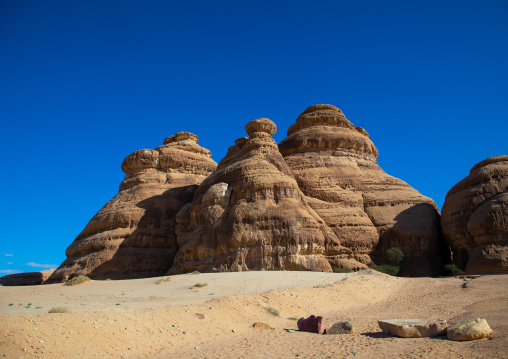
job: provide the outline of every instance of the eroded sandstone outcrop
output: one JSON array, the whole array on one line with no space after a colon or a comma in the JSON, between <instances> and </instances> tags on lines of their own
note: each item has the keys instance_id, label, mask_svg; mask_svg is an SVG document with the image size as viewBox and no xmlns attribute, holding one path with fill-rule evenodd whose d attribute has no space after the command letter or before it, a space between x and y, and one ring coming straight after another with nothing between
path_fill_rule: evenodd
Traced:
<instances>
[{"instance_id":1,"label":"eroded sandstone outcrop","mask_svg":"<svg viewBox=\"0 0 508 359\"><path fill-rule=\"evenodd\" d=\"M499 156L491 157L477 164L471 169L470 174L450 189L446 196L442 211L441 221L444 235L454 254L454 263L470 274L475 273L508 273L508 155Z\"/></svg>"},{"instance_id":2,"label":"eroded sandstone outcrop","mask_svg":"<svg viewBox=\"0 0 508 359\"><path fill-rule=\"evenodd\" d=\"M55 268L37 272L27 272L7 275L0 278L0 285L5 286L18 286L39 285L45 283L51 275L55 270Z\"/></svg>"},{"instance_id":3,"label":"eroded sandstone outcrop","mask_svg":"<svg viewBox=\"0 0 508 359\"><path fill-rule=\"evenodd\" d=\"M410 266L412 260L418 260L425 266L424 270L419 269L419 275L437 274L441 266L439 257L444 249L440 228L440 215L434 202L421 194L406 183L385 173L377 163L378 151L363 128L354 126L339 109L331 105L316 105L308 108L297 118L296 123L289 128L288 137L279 144L280 151L294 176L308 203L333 231L341 243L353 251L354 259L369 265L372 258L381 258L385 251L392 247L400 248L406 256L406 265ZM336 263L341 266L350 267L347 263Z\"/></svg>"},{"instance_id":4,"label":"eroded sandstone outcrop","mask_svg":"<svg viewBox=\"0 0 508 359\"><path fill-rule=\"evenodd\" d=\"M147 277L163 275L170 268L178 248L175 232L175 216L186 203L191 202L195 191L200 183L216 169L216 163L212 160L210 151L198 145L198 136L187 132L179 132L175 135L166 138L163 145L154 150L146 149L139 150L126 157L122 164L122 170L126 173L125 180L121 183L118 195L111 200L95 215L66 251L67 258L47 282L63 281L78 275L85 275L95 279L122 279Z\"/></svg>"},{"instance_id":5,"label":"eroded sandstone outcrop","mask_svg":"<svg viewBox=\"0 0 508 359\"><path fill-rule=\"evenodd\" d=\"M305 110L288 130L288 137L277 146L272 137L278 128L270 119L253 120L245 126L248 136L237 139L217 168L208 150L197 145L198 136L184 131L168 137L159 148L139 150L126 157L121 167L126 174L118 194L97 213L66 251L67 258L47 282L63 281L78 275L86 275L94 279L126 279L183 273L192 271L295 270L330 271L335 267L357 270L382 261L386 250L393 247L401 249L406 257L401 271L406 275L430 275L439 273L444 242L441 235L439 213L434 203L404 182L385 173L377 163L378 152L365 129L354 126L337 107L329 105L314 105ZM487 213L499 210L499 203L494 201L481 210ZM471 230L481 233L481 218L478 226L472 218Z\"/></svg>"},{"instance_id":6,"label":"eroded sandstone outcrop","mask_svg":"<svg viewBox=\"0 0 508 359\"><path fill-rule=\"evenodd\" d=\"M331 263L336 259L351 257L351 251L341 245L336 235L326 225L323 220L310 206L281 155L272 135L276 132L276 125L268 119L259 119L247 123L246 129L249 136L238 139L218 165L217 170L201 183L194 196L193 202L184 206L177 216L177 231L179 250L169 275L197 270L201 272L257 270L299 270L332 271ZM352 264L361 268L362 264L352 259Z\"/></svg>"}]
</instances>

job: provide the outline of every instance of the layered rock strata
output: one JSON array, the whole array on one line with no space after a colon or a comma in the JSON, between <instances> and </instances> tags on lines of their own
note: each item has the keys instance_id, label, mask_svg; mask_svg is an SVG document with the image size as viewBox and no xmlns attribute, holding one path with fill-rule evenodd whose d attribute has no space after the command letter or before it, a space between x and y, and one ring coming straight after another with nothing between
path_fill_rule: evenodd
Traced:
<instances>
[{"instance_id":1,"label":"layered rock strata","mask_svg":"<svg viewBox=\"0 0 508 359\"><path fill-rule=\"evenodd\" d=\"M337 259L351 257L351 251L341 245L336 235L328 228L323 220L310 206L281 155L272 136L276 131L276 125L268 119L259 119L247 123L246 128L249 137L238 138L218 166L216 171L200 184L191 203L184 206L177 216L177 233L179 249L172 268L167 274L183 273L196 270L201 272L259 270L297 270L332 271L331 263ZM355 266L363 265L353 260Z\"/></svg>"},{"instance_id":2,"label":"layered rock strata","mask_svg":"<svg viewBox=\"0 0 508 359\"><path fill-rule=\"evenodd\" d=\"M198 138L195 134L179 131L176 135L166 138L163 145L154 150L146 149L139 150L126 157L122 164L122 169L126 174L124 181L120 185L119 193L102 208L91 220L66 251L67 258L54 273L47 282L60 282L78 275L85 275L95 279L122 279L147 277L163 275L170 268L178 248L175 231L175 216L186 203L191 202L195 191L200 183L216 169L216 163L212 160L211 152L197 144Z\"/></svg>"},{"instance_id":3,"label":"layered rock strata","mask_svg":"<svg viewBox=\"0 0 508 359\"><path fill-rule=\"evenodd\" d=\"M341 243L353 251L354 259L369 265L372 258L381 258L385 251L392 247L400 248L406 256L406 265L410 267L412 260L419 260L426 267L418 273L427 275L438 272L441 262L434 259L444 250L440 227L440 215L434 202L421 194L406 183L385 173L377 163L378 151L363 128L354 126L339 109L331 105L315 105L306 109L288 130L288 137L279 144L279 149L309 204L333 231Z\"/></svg>"},{"instance_id":4,"label":"layered rock strata","mask_svg":"<svg viewBox=\"0 0 508 359\"><path fill-rule=\"evenodd\" d=\"M454 263L470 274L477 273L508 273L508 155L499 156L491 157L477 164L471 169L470 174L450 189L446 196L442 211L441 221L444 235L453 252Z\"/></svg>"}]
</instances>

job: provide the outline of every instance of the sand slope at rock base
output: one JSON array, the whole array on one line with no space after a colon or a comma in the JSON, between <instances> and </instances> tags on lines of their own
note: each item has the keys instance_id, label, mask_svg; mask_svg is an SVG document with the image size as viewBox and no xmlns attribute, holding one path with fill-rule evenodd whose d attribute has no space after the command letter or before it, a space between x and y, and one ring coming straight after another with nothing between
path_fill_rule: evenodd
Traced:
<instances>
[{"instance_id":1,"label":"sand slope at rock base","mask_svg":"<svg viewBox=\"0 0 508 359\"><path fill-rule=\"evenodd\" d=\"M430 358L501 358L508 350L508 275L483 276L469 281L457 278L397 278L370 271L347 274L309 272L261 272L174 275L169 281L156 284L161 278L117 281L95 281L71 287L60 284L25 287L0 287L0 354L10 358L62 358L89 358L102 357L129 358L160 358L177 357L200 358L263 358L267 357L306 358L314 357L409 358L421 357ZM444 318L453 323L474 315L486 318L494 332L493 339L460 343L437 338L402 339L383 335L377 325L377 319L402 318ZM283 328L296 329L296 321L286 318L312 315L322 315L330 325L339 320L351 320L358 334L333 336L320 336L311 333L287 332ZM51 307L67 306L72 314L45 314ZM275 332L251 328L254 322L263 322L275 327ZM264 307L272 307L280 312L279 319L268 313ZM208 283L206 287L190 289L197 283ZM202 320L196 313L205 315Z\"/></svg>"}]
</instances>

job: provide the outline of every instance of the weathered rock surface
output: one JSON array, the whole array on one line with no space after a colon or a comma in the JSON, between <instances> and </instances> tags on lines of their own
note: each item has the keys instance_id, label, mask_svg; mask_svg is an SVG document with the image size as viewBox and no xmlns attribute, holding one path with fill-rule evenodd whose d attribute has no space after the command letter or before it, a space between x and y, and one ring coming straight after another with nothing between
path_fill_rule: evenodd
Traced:
<instances>
[{"instance_id":1,"label":"weathered rock surface","mask_svg":"<svg viewBox=\"0 0 508 359\"><path fill-rule=\"evenodd\" d=\"M352 334L356 333L352 324L350 321L341 321L333 324L330 328L326 330L326 334L329 335L348 334Z\"/></svg>"},{"instance_id":2,"label":"weathered rock surface","mask_svg":"<svg viewBox=\"0 0 508 359\"><path fill-rule=\"evenodd\" d=\"M184 206L177 216L177 235L180 248L169 274L183 273L197 270L201 272L259 270L296 270L333 271L330 263L351 257L351 251L340 244L336 234L328 228L322 218L314 211L301 191L271 136L276 130L275 124L266 118L249 122L245 127L250 137L237 140L219 164L217 170L201 183L191 204ZM354 265L361 268L362 264L352 259Z\"/></svg>"},{"instance_id":3,"label":"weathered rock surface","mask_svg":"<svg viewBox=\"0 0 508 359\"><path fill-rule=\"evenodd\" d=\"M248 137L238 138L217 167L208 150L197 145L198 137L192 133L180 132L165 139L163 145L154 150L146 149L139 150L126 157L121 166L126 175L118 194L95 215L66 251L67 258L47 282L65 281L74 276L85 275L95 279L121 279L157 276L195 271L294 270L331 271L335 266L356 270L365 268L374 261L380 263L386 250L393 247L401 249L406 255L401 272L409 276L438 274L445 249L441 234L439 214L434 203L404 182L385 173L377 163L378 152L365 129L353 125L338 108L330 105L314 105L305 110L288 130L288 137L277 146L272 137L278 128L271 120L264 118L249 122L246 126ZM470 230L482 237L489 236L481 224L484 217L503 210L504 196L479 209L476 216L470 220ZM499 247L482 247L478 255L485 260L499 261L499 254L490 258L486 253L499 253Z\"/></svg>"},{"instance_id":4,"label":"weathered rock surface","mask_svg":"<svg viewBox=\"0 0 508 359\"><path fill-rule=\"evenodd\" d=\"M389 320L379 320L378 325L384 333L404 338L431 337L443 335L446 333L447 327L447 321L438 319L436 320L408 319L391 319Z\"/></svg>"},{"instance_id":5,"label":"weathered rock surface","mask_svg":"<svg viewBox=\"0 0 508 359\"><path fill-rule=\"evenodd\" d=\"M454 254L454 262L468 273L508 273L508 155L502 155L489 158L475 165L471 170L469 175L450 189L446 196L442 211L441 221L444 235Z\"/></svg>"},{"instance_id":6,"label":"weathered rock surface","mask_svg":"<svg viewBox=\"0 0 508 359\"><path fill-rule=\"evenodd\" d=\"M448 327L447 332L447 338L451 340L458 341L464 341L480 339L485 338L489 338L492 332L492 330L485 319L474 317L466 320L455 324Z\"/></svg>"},{"instance_id":7,"label":"weathered rock surface","mask_svg":"<svg viewBox=\"0 0 508 359\"><path fill-rule=\"evenodd\" d=\"M18 286L39 285L44 283L51 275L56 269L48 269L43 271L37 272L29 272L13 274L4 276L0 278L0 284L4 286Z\"/></svg>"},{"instance_id":8,"label":"weathered rock surface","mask_svg":"<svg viewBox=\"0 0 508 359\"><path fill-rule=\"evenodd\" d=\"M175 231L175 216L185 204L192 201L193 195L199 184L216 168L216 164L211 158L211 152L197 144L198 136L187 132L180 132L165 139L164 144L154 150L146 149L139 150L126 157L122 164L122 168L126 175L118 194L95 215L66 251L67 258L54 273L48 282L62 282L73 276L84 275L94 279L120 279L150 277L164 275L171 266L178 247Z\"/></svg>"},{"instance_id":9,"label":"weathered rock surface","mask_svg":"<svg viewBox=\"0 0 508 359\"><path fill-rule=\"evenodd\" d=\"M311 315L307 318L300 318L297 322L298 329L299 331L303 331L315 333L321 335L325 333L325 322L323 317Z\"/></svg>"},{"instance_id":10,"label":"weathered rock surface","mask_svg":"<svg viewBox=\"0 0 508 359\"><path fill-rule=\"evenodd\" d=\"M406 264L411 264L411 256L418 256L419 260L426 259L429 270L425 274L437 273L441 266L440 260L435 260L445 250L440 229L440 217L435 203L429 198L422 195L406 183L385 173L377 163L378 151L364 129L353 125L337 107L330 105L314 105L305 110L288 130L288 137L279 144L280 151L298 183L299 187L305 195L308 203L333 231L343 245L352 250L354 260L370 265L372 258L381 258L385 251L392 247L400 248L406 256ZM357 269L344 262L338 262L337 265Z\"/></svg>"}]
</instances>

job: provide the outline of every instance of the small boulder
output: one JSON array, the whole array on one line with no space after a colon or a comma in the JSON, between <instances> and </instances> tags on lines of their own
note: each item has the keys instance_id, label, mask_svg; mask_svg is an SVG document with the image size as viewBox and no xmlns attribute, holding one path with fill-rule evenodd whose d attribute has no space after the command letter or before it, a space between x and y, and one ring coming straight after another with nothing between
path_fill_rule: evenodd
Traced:
<instances>
[{"instance_id":1,"label":"small boulder","mask_svg":"<svg viewBox=\"0 0 508 359\"><path fill-rule=\"evenodd\" d=\"M431 337L443 335L446 333L447 321L439 319L435 320L413 319L391 319L389 320L382 320L378 321L378 325L384 333L404 338Z\"/></svg>"},{"instance_id":2,"label":"small boulder","mask_svg":"<svg viewBox=\"0 0 508 359\"><path fill-rule=\"evenodd\" d=\"M351 322L349 321L341 321L334 323L330 328L326 330L326 334L330 335L333 334L352 334L356 333Z\"/></svg>"},{"instance_id":3,"label":"small boulder","mask_svg":"<svg viewBox=\"0 0 508 359\"><path fill-rule=\"evenodd\" d=\"M485 319L474 317L461 322L455 324L448 327L447 333L447 337L449 340L460 341L477 340L475 339L489 338L492 332L492 330Z\"/></svg>"},{"instance_id":4,"label":"small boulder","mask_svg":"<svg viewBox=\"0 0 508 359\"><path fill-rule=\"evenodd\" d=\"M297 323L299 331L305 331L319 334L321 335L325 333L325 322L323 317L311 315L311 316L305 319L303 317L299 319Z\"/></svg>"}]
</instances>

